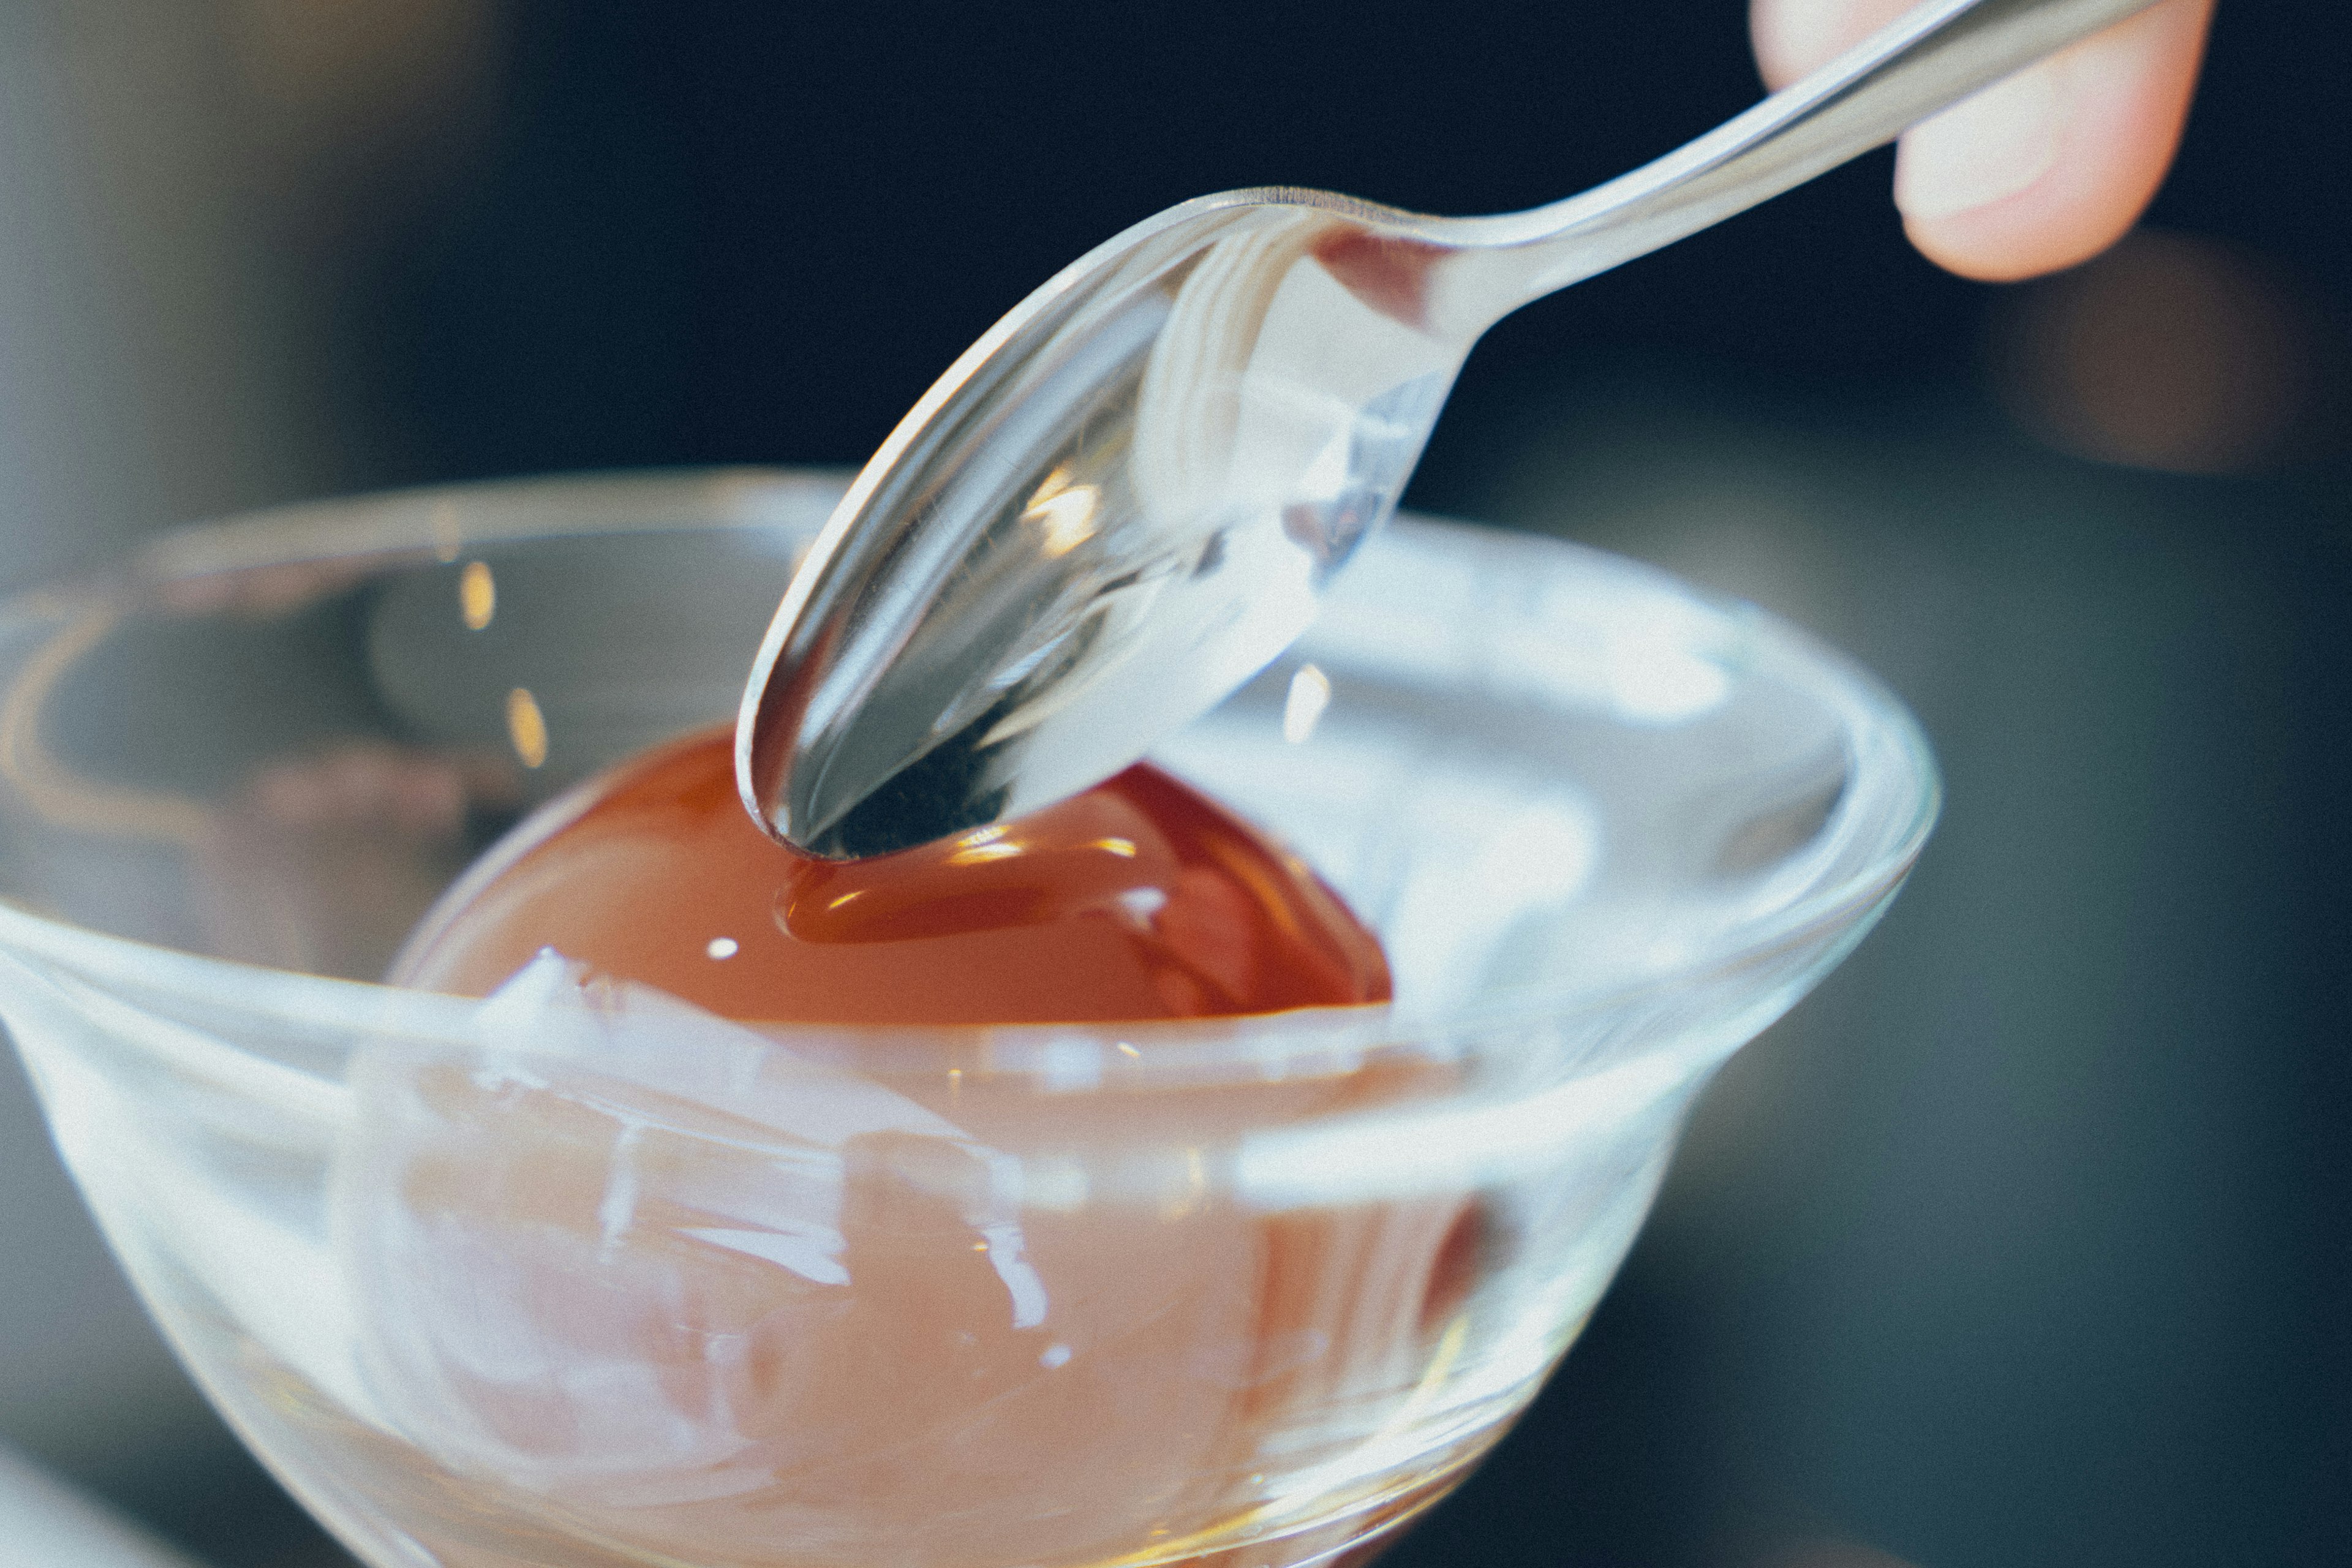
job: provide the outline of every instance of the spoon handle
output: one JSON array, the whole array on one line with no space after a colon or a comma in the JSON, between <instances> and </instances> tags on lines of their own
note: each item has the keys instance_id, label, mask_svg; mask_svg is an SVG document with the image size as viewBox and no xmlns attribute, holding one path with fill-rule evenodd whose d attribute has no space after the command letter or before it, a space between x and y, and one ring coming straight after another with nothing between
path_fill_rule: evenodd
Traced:
<instances>
[{"instance_id":1,"label":"spoon handle","mask_svg":"<svg viewBox=\"0 0 2352 1568\"><path fill-rule=\"evenodd\" d=\"M1446 237L1501 250L1490 252L1491 271L1480 290L1494 320L1526 302L1681 239L1890 141L1910 125L2091 33L2147 9L2155 0L1928 0L1831 63L1679 150L1590 191L1549 205L1497 217L1459 220Z\"/></svg>"}]
</instances>

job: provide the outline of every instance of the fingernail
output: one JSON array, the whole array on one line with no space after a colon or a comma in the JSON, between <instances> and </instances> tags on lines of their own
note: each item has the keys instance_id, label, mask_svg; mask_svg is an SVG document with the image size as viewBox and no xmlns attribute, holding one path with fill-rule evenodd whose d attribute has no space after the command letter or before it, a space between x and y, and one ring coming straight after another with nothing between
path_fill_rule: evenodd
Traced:
<instances>
[{"instance_id":1,"label":"fingernail","mask_svg":"<svg viewBox=\"0 0 2352 1568\"><path fill-rule=\"evenodd\" d=\"M1978 208L2027 189L2052 167L2057 158L2061 121L2060 95L2051 69L2037 67L2001 80L1912 128L1901 141L1895 179L1895 202L1906 216L1916 219L1936 219Z\"/></svg>"}]
</instances>

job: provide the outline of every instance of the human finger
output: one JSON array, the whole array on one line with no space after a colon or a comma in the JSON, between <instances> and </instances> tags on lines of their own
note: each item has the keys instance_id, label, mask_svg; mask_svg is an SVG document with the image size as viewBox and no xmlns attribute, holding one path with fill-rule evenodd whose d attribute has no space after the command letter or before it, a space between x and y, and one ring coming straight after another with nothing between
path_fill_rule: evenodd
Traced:
<instances>
[{"instance_id":1,"label":"human finger","mask_svg":"<svg viewBox=\"0 0 2352 1568\"><path fill-rule=\"evenodd\" d=\"M2188 110L2212 7L2211 0L2166 0L1984 90L1906 132L1898 152L1895 195L1910 237L1930 258L1961 275L1988 279L2015 279L2074 265L2106 247L2130 227L2151 199L2173 157ZM1906 0L1751 0L1751 32L1767 80L1777 86L1819 65L1907 9Z\"/></svg>"}]
</instances>

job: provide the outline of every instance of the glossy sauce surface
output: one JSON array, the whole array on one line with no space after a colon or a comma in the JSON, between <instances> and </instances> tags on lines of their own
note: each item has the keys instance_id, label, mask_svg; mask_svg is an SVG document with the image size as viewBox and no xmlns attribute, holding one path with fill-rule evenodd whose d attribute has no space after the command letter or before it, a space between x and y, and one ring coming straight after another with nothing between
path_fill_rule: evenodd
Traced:
<instances>
[{"instance_id":1,"label":"glossy sauce surface","mask_svg":"<svg viewBox=\"0 0 2352 1568\"><path fill-rule=\"evenodd\" d=\"M1391 978L1377 941L1305 866L1221 805L1147 763L1033 816L899 854L848 864L810 859L771 842L751 823L736 795L730 735L711 731L625 763L527 824L429 915L393 971L396 983L458 994L487 994L548 947L604 974L646 984L731 1019L898 1025L1121 1021L1247 1014L1388 1000Z\"/></svg>"}]
</instances>

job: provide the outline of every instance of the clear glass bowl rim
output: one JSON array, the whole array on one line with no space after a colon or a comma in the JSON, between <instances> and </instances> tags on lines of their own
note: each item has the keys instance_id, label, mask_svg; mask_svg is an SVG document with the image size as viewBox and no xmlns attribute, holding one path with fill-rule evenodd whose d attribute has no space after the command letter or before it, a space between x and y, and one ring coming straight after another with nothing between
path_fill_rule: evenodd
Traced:
<instances>
[{"instance_id":1,"label":"clear glass bowl rim","mask_svg":"<svg viewBox=\"0 0 2352 1568\"><path fill-rule=\"evenodd\" d=\"M1906 706L1876 678L1813 636L1754 606L1696 588L1661 570L1563 540L1525 535L1620 572L1639 572L1697 606L1739 618L1803 667L1850 711L1867 713L1892 743L1861 758L1848 795L1906 790L1909 805L1863 863L1743 926L1739 942L1632 981L1534 986L1437 1017L1391 1006L1318 1009L1176 1023L883 1027L838 1025L764 1026L779 1039L835 1041L853 1054L986 1039L996 1068L1012 1067L1035 1046L1076 1038L1152 1039L1160 1064L1223 1054L1243 1038L1254 1053L1285 1037L1309 1056L1325 1047L1346 1054L1473 1026L1480 1031L1621 1010L1643 995L1706 984L1864 916L1906 878L1937 823L1942 784L1925 734ZM0 620L56 614L56 606L223 571L415 551L420 563L436 553L425 522L455 508L467 508L466 544L512 544L538 538L773 526L777 500L814 509L847 483L848 469L698 467L530 476L387 490L271 508L181 525L157 535L115 567L14 594L0 605ZM0 953L11 946L81 973L237 1014L262 1015L304 1025L458 1041L467 1038L478 1001L249 963L121 937L38 913L0 895ZM1478 524L1400 512L1405 526L1478 530Z\"/></svg>"}]
</instances>

